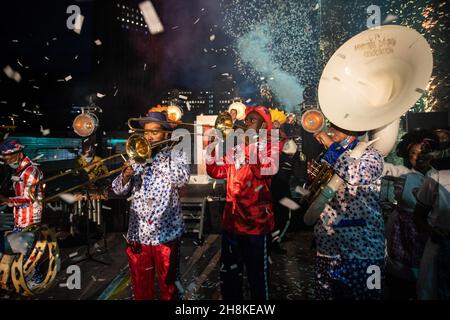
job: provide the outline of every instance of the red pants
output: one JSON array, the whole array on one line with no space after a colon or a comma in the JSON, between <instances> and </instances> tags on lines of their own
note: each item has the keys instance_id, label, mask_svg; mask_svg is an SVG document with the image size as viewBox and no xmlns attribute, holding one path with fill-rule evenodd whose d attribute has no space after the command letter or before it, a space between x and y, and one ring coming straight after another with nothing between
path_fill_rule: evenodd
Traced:
<instances>
[{"instance_id":1,"label":"red pants","mask_svg":"<svg viewBox=\"0 0 450 320\"><path fill-rule=\"evenodd\" d=\"M175 283L179 278L179 239L177 239L165 244L155 245L148 245L132 243L127 249L127 253L129 262L134 300L151 300L155 299L155 271L158 276L158 283L160 290L160 300L175 300L180 298Z\"/></svg>"}]
</instances>

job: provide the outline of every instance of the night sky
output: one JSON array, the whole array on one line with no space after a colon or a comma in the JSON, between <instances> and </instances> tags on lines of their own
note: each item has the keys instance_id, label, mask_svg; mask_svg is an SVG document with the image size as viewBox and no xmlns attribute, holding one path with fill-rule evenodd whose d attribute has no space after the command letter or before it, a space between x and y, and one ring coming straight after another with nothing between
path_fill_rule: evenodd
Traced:
<instances>
[{"instance_id":1,"label":"night sky","mask_svg":"<svg viewBox=\"0 0 450 320\"><path fill-rule=\"evenodd\" d=\"M20 125L17 131L39 134L39 127L50 128L52 134L64 134L75 115L71 113L71 106L86 106L89 96L94 96L96 104L102 108L101 122L104 130L125 129L125 123L128 117L143 114L151 106L158 102L171 88L185 88L193 90L211 89L214 80L222 73L227 72L235 74L233 57L226 52L217 50L227 46L230 40L221 29L221 15L218 1L199 0L181 1L172 0L152 1L166 31L157 35L150 35L145 27L132 30L123 28L120 20L125 10L116 6L118 4L137 9L140 1L60 1L14 2L1 10L1 37L2 49L0 55L2 69L8 65L23 76L19 84L1 73L0 86L1 115L16 114ZM80 36L67 28L66 22L70 15L66 11L71 4L78 4L85 19ZM102 43L99 47L94 43L98 38ZM96 97L98 92L106 96L100 99ZM70 75L72 79L68 81L61 81ZM214 42L210 40L211 34L215 37Z\"/></svg>"}]
</instances>

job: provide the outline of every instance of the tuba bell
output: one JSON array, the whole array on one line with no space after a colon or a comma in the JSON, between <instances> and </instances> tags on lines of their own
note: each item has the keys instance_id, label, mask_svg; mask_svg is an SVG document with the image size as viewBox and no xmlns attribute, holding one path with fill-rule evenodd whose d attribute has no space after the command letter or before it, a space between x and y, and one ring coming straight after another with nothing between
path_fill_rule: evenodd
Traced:
<instances>
[{"instance_id":1,"label":"tuba bell","mask_svg":"<svg viewBox=\"0 0 450 320\"><path fill-rule=\"evenodd\" d=\"M372 146L385 156L390 152L396 142L399 126L399 118L412 107L423 94L431 76L433 65L433 60L430 47L425 38L416 31L404 26L389 25L363 31L346 42L333 54L324 69L319 83L318 94L320 108L325 118L335 125L346 130L358 132L369 132L365 139L374 141L378 139ZM302 118L302 124L306 131L313 132L322 125L323 120L315 110L305 114ZM333 177L315 168L311 168L316 177L312 183L311 194L315 194Z\"/></svg>"}]
</instances>

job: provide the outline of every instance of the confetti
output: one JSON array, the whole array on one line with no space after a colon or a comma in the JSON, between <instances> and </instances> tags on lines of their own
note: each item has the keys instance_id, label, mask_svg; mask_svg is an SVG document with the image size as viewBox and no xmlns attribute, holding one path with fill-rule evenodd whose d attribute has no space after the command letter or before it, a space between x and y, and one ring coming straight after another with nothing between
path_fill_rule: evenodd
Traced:
<instances>
[{"instance_id":1,"label":"confetti","mask_svg":"<svg viewBox=\"0 0 450 320\"><path fill-rule=\"evenodd\" d=\"M22 68L23 67L22 63L18 60L20 59L17 59L18 66L19 64Z\"/></svg>"},{"instance_id":2,"label":"confetti","mask_svg":"<svg viewBox=\"0 0 450 320\"><path fill-rule=\"evenodd\" d=\"M97 280L94 275L91 275L91 277L95 283Z\"/></svg>"},{"instance_id":3,"label":"confetti","mask_svg":"<svg viewBox=\"0 0 450 320\"><path fill-rule=\"evenodd\" d=\"M179 28L179 26L175 26L170 29L175 30Z\"/></svg>"},{"instance_id":4,"label":"confetti","mask_svg":"<svg viewBox=\"0 0 450 320\"><path fill-rule=\"evenodd\" d=\"M43 57L48 61L50 61L50 59L46 56Z\"/></svg>"},{"instance_id":5,"label":"confetti","mask_svg":"<svg viewBox=\"0 0 450 320\"><path fill-rule=\"evenodd\" d=\"M101 40L98 39L93 42L98 46L101 46L102 44Z\"/></svg>"},{"instance_id":6,"label":"confetti","mask_svg":"<svg viewBox=\"0 0 450 320\"><path fill-rule=\"evenodd\" d=\"M300 186L298 186L295 188L295 192L296 192L302 195L303 196L308 196L310 193L310 191Z\"/></svg>"},{"instance_id":7,"label":"confetti","mask_svg":"<svg viewBox=\"0 0 450 320\"><path fill-rule=\"evenodd\" d=\"M104 205L102 205L102 208L106 210L112 210L112 208L110 207L108 207Z\"/></svg>"},{"instance_id":8,"label":"confetti","mask_svg":"<svg viewBox=\"0 0 450 320\"><path fill-rule=\"evenodd\" d=\"M139 7L146 23L151 34L156 34L160 33L164 31L164 28L157 14L153 5L150 1L140 2Z\"/></svg>"},{"instance_id":9,"label":"confetti","mask_svg":"<svg viewBox=\"0 0 450 320\"><path fill-rule=\"evenodd\" d=\"M39 155L33 158L32 161L35 161L42 158L44 155L45 154L39 154Z\"/></svg>"},{"instance_id":10,"label":"confetti","mask_svg":"<svg viewBox=\"0 0 450 320\"><path fill-rule=\"evenodd\" d=\"M200 19L199 17L194 23L194 25L198 23Z\"/></svg>"},{"instance_id":11,"label":"confetti","mask_svg":"<svg viewBox=\"0 0 450 320\"><path fill-rule=\"evenodd\" d=\"M188 100L188 97L184 95L179 95L179 98L183 100Z\"/></svg>"},{"instance_id":12,"label":"confetti","mask_svg":"<svg viewBox=\"0 0 450 320\"><path fill-rule=\"evenodd\" d=\"M189 112L191 110L191 106L189 102L187 100L186 105L186 106Z\"/></svg>"},{"instance_id":13,"label":"confetti","mask_svg":"<svg viewBox=\"0 0 450 320\"><path fill-rule=\"evenodd\" d=\"M44 137L45 136L46 136L50 134L50 129L43 129L42 124L40 127L40 131Z\"/></svg>"},{"instance_id":14,"label":"confetti","mask_svg":"<svg viewBox=\"0 0 450 320\"><path fill-rule=\"evenodd\" d=\"M100 98L102 98L106 96L106 95L99 93L97 93L97 97Z\"/></svg>"},{"instance_id":15,"label":"confetti","mask_svg":"<svg viewBox=\"0 0 450 320\"><path fill-rule=\"evenodd\" d=\"M69 258L72 258L78 255L78 252L74 252L70 254L69 253Z\"/></svg>"},{"instance_id":16,"label":"confetti","mask_svg":"<svg viewBox=\"0 0 450 320\"><path fill-rule=\"evenodd\" d=\"M230 266L230 270L234 270L234 269L238 268L237 264L234 264Z\"/></svg>"},{"instance_id":17,"label":"confetti","mask_svg":"<svg viewBox=\"0 0 450 320\"><path fill-rule=\"evenodd\" d=\"M82 33L81 32L84 20L84 16L80 14L78 14L75 19L75 22L73 31L78 34Z\"/></svg>"},{"instance_id":18,"label":"confetti","mask_svg":"<svg viewBox=\"0 0 450 320\"><path fill-rule=\"evenodd\" d=\"M68 81L72 79L72 76L70 75L66 77L63 79L66 81Z\"/></svg>"},{"instance_id":19,"label":"confetti","mask_svg":"<svg viewBox=\"0 0 450 320\"><path fill-rule=\"evenodd\" d=\"M7 77L16 81L16 82L20 82L22 78L19 72L13 70L8 64L3 70Z\"/></svg>"},{"instance_id":20,"label":"confetti","mask_svg":"<svg viewBox=\"0 0 450 320\"><path fill-rule=\"evenodd\" d=\"M250 98L246 100L246 103L249 103L253 100Z\"/></svg>"},{"instance_id":21,"label":"confetti","mask_svg":"<svg viewBox=\"0 0 450 320\"><path fill-rule=\"evenodd\" d=\"M388 14L384 21L383 20L383 24L387 24L396 20L397 19L399 18L396 15Z\"/></svg>"},{"instance_id":22,"label":"confetti","mask_svg":"<svg viewBox=\"0 0 450 320\"><path fill-rule=\"evenodd\" d=\"M215 36L213 33L209 38L210 41L214 41L215 40Z\"/></svg>"},{"instance_id":23,"label":"confetti","mask_svg":"<svg viewBox=\"0 0 450 320\"><path fill-rule=\"evenodd\" d=\"M61 194L59 197L64 201L67 203L71 204L76 202L77 200L77 199L73 194L65 193L66 194Z\"/></svg>"},{"instance_id":24,"label":"confetti","mask_svg":"<svg viewBox=\"0 0 450 320\"><path fill-rule=\"evenodd\" d=\"M254 190L254 192L259 192L263 187L263 185L258 185Z\"/></svg>"},{"instance_id":25,"label":"confetti","mask_svg":"<svg viewBox=\"0 0 450 320\"><path fill-rule=\"evenodd\" d=\"M33 88L38 90L41 89L37 86L33 86Z\"/></svg>"},{"instance_id":26,"label":"confetti","mask_svg":"<svg viewBox=\"0 0 450 320\"><path fill-rule=\"evenodd\" d=\"M203 48L203 51L206 53L209 51L205 48Z\"/></svg>"},{"instance_id":27,"label":"confetti","mask_svg":"<svg viewBox=\"0 0 450 320\"><path fill-rule=\"evenodd\" d=\"M300 208L300 206L294 201L286 197L284 197L278 202L282 205L292 210L296 210Z\"/></svg>"},{"instance_id":28,"label":"confetti","mask_svg":"<svg viewBox=\"0 0 450 320\"><path fill-rule=\"evenodd\" d=\"M211 66L211 68L216 68L217 66L218 65L215 65Z\"/></svg>"}]
</instances>

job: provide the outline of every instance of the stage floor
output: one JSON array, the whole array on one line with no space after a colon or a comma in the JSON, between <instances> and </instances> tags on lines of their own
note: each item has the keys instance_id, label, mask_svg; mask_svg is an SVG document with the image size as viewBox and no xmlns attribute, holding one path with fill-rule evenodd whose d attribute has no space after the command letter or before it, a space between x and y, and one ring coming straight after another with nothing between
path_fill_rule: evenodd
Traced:
<instances>
[{"instance_id":1,"label":"stage floor","mask_svg":"<svg viewBox=\"0 0 450 320\"><path fill-rule=\"evenodd\" d=\"M29 298L8 294L0 293L0 297L4 299L62 300L128 300L132 298L127 258L125 252L125 240L122 233L109 233L107 237L108 253L101 254L103 244L102 240L97 243L92 251L97 259L111 262L110 266L91 261L73 262L78 258L82 258L86 251L85 247L61 248L61 269L52 287L44 293ZM270 298L278 300L293 299L314 299L314 278L313 263L314 252L310 250L312 231L302 231L288 234L289 239L281 245L288 251L285 255L271 254L270 277ZM187 235L182 238L181 261L181 284L185 291L184 300L221 300L219 282L220 256L220 235L216 234L205 235L204 243L199 244L194 235ZM75 264L81 268L81 289L70 289L66 286L66 281L70 274L66 273L68 267Z\"/></svg>"}]
</instances>

